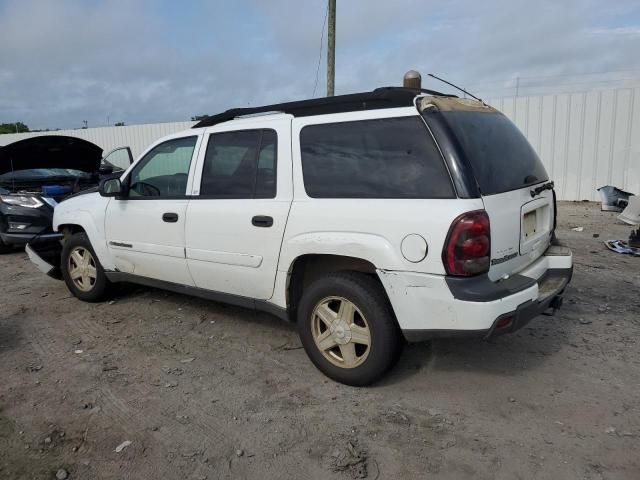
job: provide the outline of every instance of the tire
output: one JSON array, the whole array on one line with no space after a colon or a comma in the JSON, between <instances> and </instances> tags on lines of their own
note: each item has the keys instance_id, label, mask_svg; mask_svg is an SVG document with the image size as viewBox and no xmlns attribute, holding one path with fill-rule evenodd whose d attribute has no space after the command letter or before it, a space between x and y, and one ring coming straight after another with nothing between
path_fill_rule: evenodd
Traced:
<instances>
[{"instance_id":1,"label":"tire","mask_svg":"<svg viewBox=\"0 0 640 480\"><path fill-rule=\"evenodd\" d=\"M394 366L399 357L403 345L402 338L391 308L383 288L375 279L368 275L354 272L341 272L325 276L315 281L304 290L298 310L297 320L299 333L304 348L314 365L328 377L338 382L353 386L369 385L379 379ZM367 340L366 330L369 334Z\"/></svg>"},{"instance_id":2,"label":"tire","mask_svg":"<svg viewBox=\"0 0 640 480\"><path fill-rule=\"evenodd\" d=\"M90 302L98 302L105 299L109 291L111 285L107 278L95 252L86 234L82 233L77 233L65 240L61 256L61 269L64 280L69 290L74 296L83 301ZM80 263L80 272L74 272L74 266L78 266ZM90 257L84 257L87 253ZM80 278L74 276L80 274ZM86 265L82 262L86 260Z\"/></svg>"}]
</instances>

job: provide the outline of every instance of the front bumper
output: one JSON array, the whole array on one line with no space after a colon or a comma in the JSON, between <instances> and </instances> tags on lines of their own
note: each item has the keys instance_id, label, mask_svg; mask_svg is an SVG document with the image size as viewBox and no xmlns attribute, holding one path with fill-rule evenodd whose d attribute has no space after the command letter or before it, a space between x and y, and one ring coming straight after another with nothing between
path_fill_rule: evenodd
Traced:
<instances>
[{"instance_id":1,"label":"front bumper","mask_svg":"<svg viewBox=\"0 0 640 480\"><path fill-rule=\"evenodd\" d=\"M4 244L18 246L29 243L58 241L61 235L53 232L52 228L53 212L53 207L47 203L38 208L30 208L12 205L0 201L0 238Z\"/></svg>"},{"instance_id":2,"label":"front bumper","mask_svg":"<svg viewBox=\"0 0 640 480\"><path fill-rule=\"evenodd\" d=\"M25 250L31 261L40 271L53 278L58 279L62 279L61 266L60 260L61 256L62 246L60 242L54 242L56 243L32 244L30 243L26 245Z\"/></svg>"},{"instance_id":3,"label":"front bumper","mask_svg":"<svg viewBox=\"0 0 640 480\"><path fill-rule=\"evenodd\" d=\"M504 281L492 282L487 276L464 279L457 279L436 275L378 270L378 274L386 290L400 327L408 342L417 342L439 337L478 336L486 338L519 329L537 315L560 306L563 293L572 276L573 268L571 251L567 248L552 246L538 259L524 270Z\"/></svg>"},{"instance_id":4,"label":"front bumper","mask_svg":"<svg viewBox=\"0 0 640 480\"><path fill-rule=\"evenodd\" d=\"M5 245L20 246L30 244L39 244L59 242L63 237L64 234L52 232L53 233L30 234L8 233L0 233L0 237Z\"/></svg>"}]
</instances>

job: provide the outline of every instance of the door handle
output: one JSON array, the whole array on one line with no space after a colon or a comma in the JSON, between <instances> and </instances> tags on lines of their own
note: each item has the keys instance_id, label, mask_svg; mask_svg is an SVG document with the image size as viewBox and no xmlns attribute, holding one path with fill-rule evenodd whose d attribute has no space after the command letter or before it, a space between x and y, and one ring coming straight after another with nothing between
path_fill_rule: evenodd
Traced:
<instances>
[{"instance_id":1,"label":"door handle","mask_svg":"<svg viewBox=\"0 0 640 480\"><path fill-rule=\"evenodd\" d=\"M177 222L179 218L178 214L169 212L168 213L164 213L162 217L163 221L169 223L175 223Z\"/></svg>"},{"instance_id":2,"label":"door handle","mask_svg":"<svg viewBox=\"0 0 640 480\"><path fill-rule=\"evenodd\" d=\"M264 216L258 215L260 216L254 216L252 219L252 224L257 227L271 227L273 224L273 218L269 216Z\"/></svg>"}]
</instances>

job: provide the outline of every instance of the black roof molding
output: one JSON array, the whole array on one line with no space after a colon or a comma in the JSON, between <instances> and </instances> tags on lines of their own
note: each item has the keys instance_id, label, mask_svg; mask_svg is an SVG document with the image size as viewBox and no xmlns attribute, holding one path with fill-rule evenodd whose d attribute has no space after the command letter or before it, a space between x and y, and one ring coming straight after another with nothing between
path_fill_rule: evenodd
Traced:
<instances>
[{"instance_id":1,"label":"black roof molding","mask_svg":"<svg viewBox=\"0 0 640 480\"><path fill-rule=\"evenodd\" d=\"M457 96L424 89L415 89L400 87L382 87L369 92L350 94L269 105L257 107L237 108L231 109L221 113L206 117L191 128L207 127L228 121L241 116L270 112L277 112L286 113L300 117L336 113L410 106L413 106L414 98L420 94L426 94L445 97L455 97Z\"/></svg>"}]
</instances>

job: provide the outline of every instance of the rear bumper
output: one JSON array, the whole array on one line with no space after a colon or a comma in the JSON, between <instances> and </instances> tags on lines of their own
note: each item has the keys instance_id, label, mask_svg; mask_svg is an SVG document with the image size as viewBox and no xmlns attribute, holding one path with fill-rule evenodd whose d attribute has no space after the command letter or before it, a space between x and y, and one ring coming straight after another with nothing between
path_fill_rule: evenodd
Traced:
<instances>
[{"instance_id":1,"label":"rear bumper","mask_svg":"<svg viewBox=\"0 0 640 480\"><path fill-rule=\"evenodd\" d=\"M546 290L545 296L540 297L535 301L531 300L519 305L515 311L504 314L497 318L490 329L485 336L487 339L495 336L516 331L528 324L532 319L542 314L547 314L551 315L562 306L564 290L572 278L573 271L573 267L566 269L556 269L548 271L543 278L538 281L538 286L539 292Z\"/></svg>"},{"instance_id":2,"label":"rear bumper","mask_svg":"<svg viewBox=\"0 0 640 480\"><path fill-rule=\"evenodd\" d=\"M378 274L386 290L400 326L406 339L411 342L416 342L441 337L476 336L488 338L500 334L515 331L528 323L532 318L546 312L550 308L558 308L562 302L562 295L572 276L573 268L571 251L567 248L552 246L547 252L526 269L504 281L496 282L480 277L451 281L448 277L407 272L394 272L379 270Z\"/></svg>"}]
</instances>

